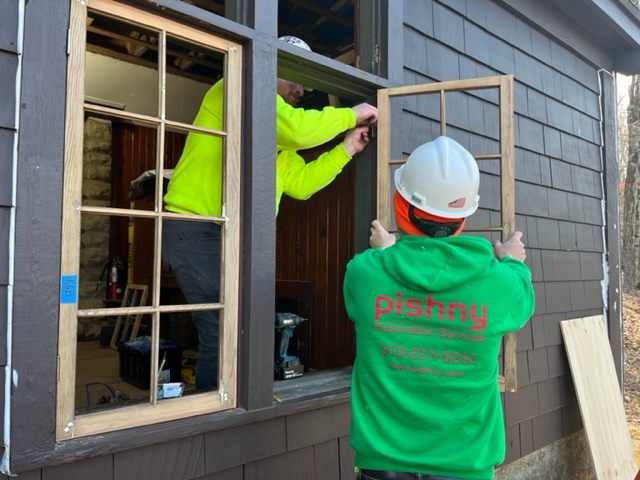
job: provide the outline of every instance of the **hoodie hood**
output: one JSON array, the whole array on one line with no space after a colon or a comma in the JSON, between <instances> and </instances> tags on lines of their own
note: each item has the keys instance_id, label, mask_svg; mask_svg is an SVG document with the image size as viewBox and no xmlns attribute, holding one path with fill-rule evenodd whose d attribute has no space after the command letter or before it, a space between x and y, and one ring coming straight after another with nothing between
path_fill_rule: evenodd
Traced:
<instances>
[{"instance_id":1,"label":"hoodie hood","mask_svg":"<svg viewBox=\"0 0 640 480\"><path fill-rule=\"evenodd\" d=\"M380 251L382 268L397 282L407 287L415 290L436 292L445 291L466 283L485 272L494 259L492 245L484 238L468 236L460 236L441 238L434 238L406 235L399 238L395 245Z\"/></svg>"}]
</instances>

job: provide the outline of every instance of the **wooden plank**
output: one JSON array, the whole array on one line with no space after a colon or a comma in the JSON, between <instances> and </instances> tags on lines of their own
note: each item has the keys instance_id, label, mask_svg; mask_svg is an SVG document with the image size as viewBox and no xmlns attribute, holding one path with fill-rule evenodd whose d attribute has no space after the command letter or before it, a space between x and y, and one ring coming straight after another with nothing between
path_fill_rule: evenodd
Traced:
<instances>
[{"instance_id":1,"label":"wooden plank","mask_svg":"<svg viewBox=\"0 0 640 480\"><path fill-rule=\"evenodd\" d=\"M438 93L441 91L451 92L495 88L501 84L502 76L493 76L489 77L482 77L476 78L432 83L388 88L387 91L389 96L402 96L415 95L429 93Z\"/></svg>"},{"instance_id":2,"label":"wooden plank","mask_svg":"<svg viewBox=\"0 0 640 480\"><path fill-rule=\"evenodd\" d=\"M500 106L500 148L501 160L500 164L501 202L501 209L502 241L506 241L515 231L515 165L513 115L513 76L502 76L500 80L499 98ZM512 332L505 335L503 341L504 387L504 392L517 392L517 384L516 333Z\"/></svg>"},{"instance_id":3,"label":"wooden plank","mask_svg":"<svg viewBox=\"0 0 640 480\"><path fill-rule=\"evenodd\" d=\"M602 315L562 321L561 327L580 409L587 436L596 473L598 480L632 479L639 470L635 459L625 414L623 401L612 357L611 350Z\"/></svg>"},{"instance_id":4,"label":"wooden plank","mask_svg":"<svg viewBox=\"0 0 640 480\"><path fill-rule=\"evenodd\" d=\"M85 41L86 4L79 2L72 2L70 16L70 52L67 65L67 91L66 118L62 216L62 245L66 246L61 250L61 276L67 275L78 280L78 267L80 260L80 240L79 236L81 219L80 211L77 207L82 204L82 169L84 122L82 109L77 106L82 104L84 97ZM75 396L75 371L77 332L77 303L60 303L60 323L58 345L58 377L56 411L56 438L67 438L72 435L75 416L74 404Z\"/></svg>"},{"instance_id":5,"label":"wooden plank","mask_svg":"<svg viewBox=\"0 0 640 480\"><path fill-rule=\"evenodd\" d=\"M388 163L391 158L391 145L390 122L391 115L390 106L390 95L388 89L379 89L378 94L377 101L380 114L378 118L377 145L377 167L378 177L377 190L378 194L377 199L377 213L376 217L383 226L389 226L391 215L388 200L390 198L391 182Z\"/></svg>"},{"instance_id":6,"label":"wooden plank","mask_svg":"<svg viewBox=\"0 0 640 480\"><path fill-rule=\"evenodd\" d=\"M228 44L225 60L224 83L225 91L224 126L228 133L227 140L224 144L223 187L222 196L222 216L226 219L222 233L220 301L225 306L220 315L220 356L219 389L224 402L230 407L236 406L237 394L238 335L239 321L238 315L240 249L240 198L242 197L240 168L242 161L242 131L243 111L242 107L243 93L242 87L243 59L242 45L236 44Z\"/></svg>"},{"instance_id":7,"label":"wooden plank","mask_svg":"<svg viewBox=\"0 0 640 480\"><path fill-rule=\"evenodd\" d=\"M242 236L243 266L243 317L252 321L242 321L243 331L239 347L240 354L239 363L242 367L240 403L248 410L265 407L272 404L273 386L273 363L264 360L273 358L275 296L274 273L275 230L272 225L275 214L275 162L276 140L274 120L276 116L273 93L276 89L276 65L273 47L264 41L254 39L247 55L247 86L245 102L253 107L248 109L245 121L243 152L244 182L242 220L246 227Z\"/></svg>"}]
</instances>

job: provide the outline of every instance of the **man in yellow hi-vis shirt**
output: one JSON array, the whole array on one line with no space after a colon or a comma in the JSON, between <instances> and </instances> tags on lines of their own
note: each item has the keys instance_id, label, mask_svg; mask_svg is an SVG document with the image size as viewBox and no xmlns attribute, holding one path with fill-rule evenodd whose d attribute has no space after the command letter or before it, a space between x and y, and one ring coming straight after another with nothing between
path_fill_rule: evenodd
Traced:
<instances>
[{"instance_id":1,"label":"man in yellow hi-vis shirt","mask_svg":"<svg viewBox=\"0 0 640 480\"><path fill-rule=\"evenodd\" d=\"M326 107L322 110L307 110L295 107L304 92L302 86L279 78L277 84L276 109L277 154L276 163L276 215L282 194L304 201L333 181L355 154L361 152L368 143L368 127L377 121L378 108L365 103L347 108ZM187 301L191 303L213 303L218 301L220 280L220 225L212 222L165 220L163 227L163 240L162 251L165 267L173 272ZM221 215L222 163L222 138L192 132L188 134L184 150L171 179L164 200L166 210L177 213L217 216ZM218 373L218 311L199 311L191 314L199 335L199 351L196 366L196 389L216 388ZM219 80L206 94L193 124L215 130L223 129L223 80ZM297 150L312 148L326 143L347 130L342 143L308 163L297 154ZM308 45L297 37L287 36L280 39L310 51Z\"/></svg>"}]
</instances>

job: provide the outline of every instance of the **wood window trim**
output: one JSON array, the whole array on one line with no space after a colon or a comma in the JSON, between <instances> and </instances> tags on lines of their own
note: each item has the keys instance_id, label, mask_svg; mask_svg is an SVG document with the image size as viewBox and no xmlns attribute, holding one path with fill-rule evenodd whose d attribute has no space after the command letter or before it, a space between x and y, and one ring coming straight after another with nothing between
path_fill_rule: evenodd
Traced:
<instances>
[{"instance_id":1,"label":"wood window trim","mask_svg":"<svg viewBox=\"0 0 640 480\"><path fill-rule=\"evenodd\" d=\"M223 184L224 212L223 247L221 303L208 306L222 309L220 338L222 371L219 391L158 402L154 393L155 379L150 390L150 403L75 416L75 382L78 303L61 303L57 371L56 439L61 440L156 423L234 408L237 402L237 365L239 253L239 212L242 79L242 45L203 32L169 19L144 12L134 7L107 0L90 0L86 2L72 2L70 18L70 40L67 70L67 93L64 170L64 181L61 266L61 278L74 278L77 285L80 254L79 241L81 213L115 215L133 214L153 217L159 226L156 233L155 268L160 265L161 255L157 240L161 233L162 219L172 215L161 212L147 212L82 206L82 171L84 115L84 83L87 10L93 11L158 32L166 39L166 31L174 38L225 53L226 103L225 114L226 144L225 180ZM190 307L159 307L160 277L157 273L154 277L152 308L153 323L158 326L160 312L186 310ZM173 122L165 120L161 107L158 118L147 117L139 119L154 124L160 133ZM156 205L162 201L162 162L158 161L160 173L156 178ZM129 314L150 309L144 306L143 310L127 308L113 309L108 313ZM163 84L165 76L164 64L160 61L159 82ZM158 360L158 351L154 348L151 359L152 364ZM88 315L104 315L103 309L96 309ZM158 152L163 152L161 134Z\"/></svg>"},{"instance_id":2,"label":"wood window trim","mask_svg":"<svg viewBox=\"0 0 640 480\"><path fill-rule=\"evenodd\" d=\"M440 135L446 135L446 116L445 93L497 88L499 92L499 154L475 155L476 160L500 159L500 208L501 223L500 227L470 227L466 231L485 232L500 231L503 242L515 232L515 180L514 157L513 96L513 75L505 75L398 87L378 90L378 107L381 113L378 119L378 186L377 217L383 225L390 225L391 216L389 199L392 189L390 166L402 164L405 160L391 159L391 98L427 94L438 94L440 98ZM500 392L517 392L516 332L512 332L504 336L503 347L503 374L498 377Z\"/></svg>"}]
</instances>

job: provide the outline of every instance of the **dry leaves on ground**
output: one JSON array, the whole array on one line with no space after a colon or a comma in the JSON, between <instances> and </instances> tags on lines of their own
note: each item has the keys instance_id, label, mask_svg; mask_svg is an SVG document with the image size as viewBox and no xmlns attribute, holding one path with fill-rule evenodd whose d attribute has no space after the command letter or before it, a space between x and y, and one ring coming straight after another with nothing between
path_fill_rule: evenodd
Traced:
<instances>
[{"instance_id":1,"label":"dry leaves on ground","mask_svg":"<svg viewBox=\"0 0 640 480\"><path fill-rule=\"evenodd\" d=\"M640 465L640 293L631 291L623 291L623 330L624 352L624 404L636 460Z\"/></svg>"}]
</instances>

